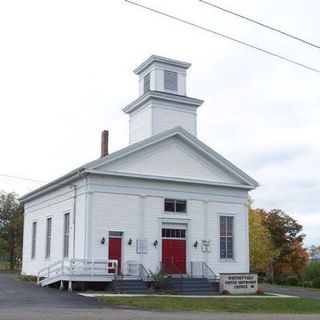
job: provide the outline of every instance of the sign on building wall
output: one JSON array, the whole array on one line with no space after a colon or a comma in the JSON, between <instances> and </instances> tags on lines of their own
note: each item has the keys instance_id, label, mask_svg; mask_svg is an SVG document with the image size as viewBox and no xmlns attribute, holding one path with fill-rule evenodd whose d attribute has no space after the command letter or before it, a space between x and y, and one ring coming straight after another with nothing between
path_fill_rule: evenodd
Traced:
<instances>
[{"instance_id":1,"label":"sign on building wall","mask_svg":"<svg viewBox=\"0 0 320 320\"><path fill-rule=\"evenodd\" d=\"M147 254L148 252L148 244L147 239L141 239L141 238L136 240L136 252L139 254Z\"/></svg>"},{"instance_id":2,"label":"sign on building wall","mask_svg":"<svg viewBox=\"0 0 320 320\"><path fill-rule=\"evenodd\" d=\"M224 290L228 290L231 294L251 294L256 293L258 283L257 280L257 275L255 274L221 274L220 272L220 291L223 292Z\"/></svg>"},{"instance_id":3,"label":"sign on building wall","mask_svg":"<svg viewBox=\"0 0 320 320\"><path fill-rule=\"evenodd\" d=\"M211 244L210 240L202 240L202 245L201 249L203 253L210 253L211 251Z\"/></svg>"}]
</instances>

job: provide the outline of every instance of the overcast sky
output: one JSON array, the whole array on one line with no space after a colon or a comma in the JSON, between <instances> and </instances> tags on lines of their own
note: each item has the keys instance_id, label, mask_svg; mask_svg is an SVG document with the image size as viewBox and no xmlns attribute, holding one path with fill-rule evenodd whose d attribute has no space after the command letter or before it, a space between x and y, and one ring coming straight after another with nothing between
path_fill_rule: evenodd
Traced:
<instances>
[{"instance_id":1,"label":"overcast sky","mask_svg":"<svg viewBox=\"0 0 320 320\"><path fill-rule=\"evenodd\" d=\"M307 245L320 243L319 229L320 225L320 75L194 28L130 5L123 0L83 1L79 0L31 1L0 0L0 133L1 137L0 174L29 178L47 182L99 156L100 134L103 129L110 129L110 148L112 152L128 145L128 119L121 109L138 97L138 79L131 71L152 54L160 55L192 63L187 80L187 92L189 96L205 100L198 114L198 138L256 179L262 185L252 194L255 207L283 209L303 224ZM303 44L202 4L197 0L136 0L143 3L298 61L320 69L320 50ZM320 45L320 0L303 0L255 0L213 0L217 3ZM0 190L14 191L21 195L42 184L0 176Z\"/></svg>"}]
</instances>

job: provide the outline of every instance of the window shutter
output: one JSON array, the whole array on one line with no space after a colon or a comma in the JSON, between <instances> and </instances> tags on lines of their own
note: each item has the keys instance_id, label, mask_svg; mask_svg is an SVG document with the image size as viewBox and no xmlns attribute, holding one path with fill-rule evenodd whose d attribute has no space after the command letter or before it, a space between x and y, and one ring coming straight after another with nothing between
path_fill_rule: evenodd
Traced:
<instances>
[{"instance_id":1,"label":"window shutter","mask_svg":"<svg viewBox=\"0 0 320 320\"><path fill-rule=\"evenodd\" d=\"M150 73L148 73L144 78L144 93L148 92L149 90L150 92Z\"/></svg>"},{"instance_id":2,"label":"window shutter","mask_svg":"<svg viewBox=\"0 0 320 320\"><path fill-rule=\"evenodd\" d=\"M177 73L172 71L165 70L164 73L164 89L175 91L177 91Z\"/></svg>"}]
</instances>

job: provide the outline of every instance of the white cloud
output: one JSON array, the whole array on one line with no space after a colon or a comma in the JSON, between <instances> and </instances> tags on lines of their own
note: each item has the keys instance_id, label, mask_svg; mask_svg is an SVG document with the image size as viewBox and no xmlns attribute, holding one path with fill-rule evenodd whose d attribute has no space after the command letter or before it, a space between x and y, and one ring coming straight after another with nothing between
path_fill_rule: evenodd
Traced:
<instances>
[{"instance_id":1,"label":"white cloud","mask_svg":"<svg viewBox=\"0 0 320 320\"><path fill-rule=\"evenodd\" d=\"M261 187L253 193L257 206L269 208L278 207L294 214L305 227L308 243L320 242L315 226L319 224L319 167L320 149L318 140L320 111L319 75L193 28L129 5L124 1L82 1L60 0L52 2L42 1L11 1L0 2L0 91L0 128L1 142L0 173L29 177L48 181L86 162L98 157L100 132L106 128L110 130L110 148L114 151L128 145L128 119L120 110L138 96L138 82L132 70L152 53L188 61L193 64L188 73L188 95L206 100L198 116L199 138L249 173L261 183ZM193 0L140 0L142 2L222 32L319 68L320 54L317 50L245 22ZM313 41L319 39L320 21L317 14L320 8L319 1L258 1L233 1L216 1L222 5ZM36 184L19 182L12 179L0 177L0 189L13 190L22 193L34 188Z\"/></svg>"}]
</instances>

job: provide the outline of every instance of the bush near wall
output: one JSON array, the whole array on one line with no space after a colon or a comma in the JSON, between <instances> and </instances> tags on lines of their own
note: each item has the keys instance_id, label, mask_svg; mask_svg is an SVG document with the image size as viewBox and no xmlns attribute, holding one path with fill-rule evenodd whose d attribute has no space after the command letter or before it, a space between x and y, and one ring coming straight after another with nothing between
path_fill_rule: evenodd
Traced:
<instances>
[{"instance_id":1,"label":"bush near wall","mask_svg":"<svg viewBox=\"0 0 320 320\"><path fill-rule=\"evenodd\" d=\"M312 281L317 278L320 278L320 261L314 261L310 263L305 267L305 268L302 276L305 281Z\"/></svg>"},{"instance_id":2,"label":"bush near wall","mask_svg":"<svg viewBox=\"0 0 320 320\"><path fill-rule=\"evenodd\" d=\"M313 279L312 282L312 287L315 288L320 288L320 277Z\"/></svg>"}]
</instances>

